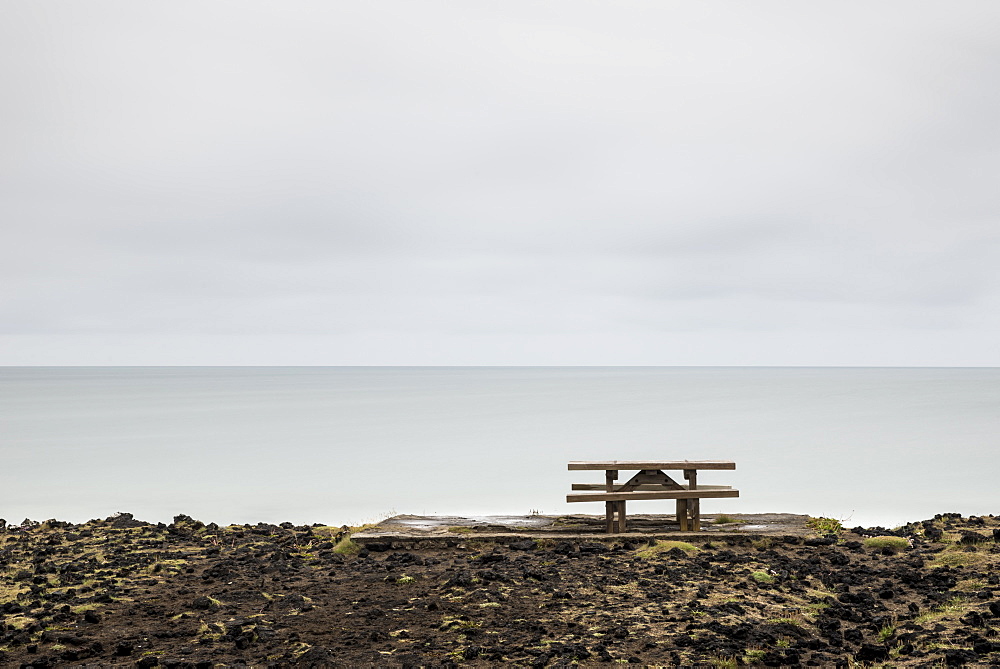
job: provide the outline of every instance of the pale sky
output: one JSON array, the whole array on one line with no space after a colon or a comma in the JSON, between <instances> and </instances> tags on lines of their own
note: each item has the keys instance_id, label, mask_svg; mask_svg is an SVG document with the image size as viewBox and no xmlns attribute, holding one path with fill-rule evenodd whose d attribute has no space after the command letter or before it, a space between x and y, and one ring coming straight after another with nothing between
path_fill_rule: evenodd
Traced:
<instances>
[{"instance_id":1,"label":"pale sky","mask_svg":"<svg viewBox=\"0 0 1000 669\"><path fill-rule=\"evenodd\" d=\"M0 10L0 364L265 364L1000 365L1000 2L984 1L516 1L188 2L7 0Z\"/></svg>"}]
</instances>

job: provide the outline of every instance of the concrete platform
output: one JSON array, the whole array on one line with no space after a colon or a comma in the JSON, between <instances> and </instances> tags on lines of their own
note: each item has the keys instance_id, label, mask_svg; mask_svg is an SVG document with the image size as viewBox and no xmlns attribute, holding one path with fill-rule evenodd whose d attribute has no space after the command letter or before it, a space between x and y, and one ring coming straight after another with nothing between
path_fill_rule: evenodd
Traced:
<instances>
[{"instance_id":1,"label":"concrete platform","mask_svg":"<svg viewBox=\"0 0 1000 669\"><path fill-rule=\"evenodd\" d=\"M747 540L766 536L797 542L812 533L806 525L808 515L772 513L768 514L725 514L737 522L716 524L716 515L702 515L702 532L680 532L675 516L637 514L628 516L628 532L607 535L604 515L524 516L429 516L401 515L388 518L375 526L352 535L352 539L359 544L388 544L397 548L411 547L452 546L473 542L493 542L508 543L528 539L558 541L642 542L652 539L684 541L694 543L717 540Z\"/></svg>"}]
</instances>

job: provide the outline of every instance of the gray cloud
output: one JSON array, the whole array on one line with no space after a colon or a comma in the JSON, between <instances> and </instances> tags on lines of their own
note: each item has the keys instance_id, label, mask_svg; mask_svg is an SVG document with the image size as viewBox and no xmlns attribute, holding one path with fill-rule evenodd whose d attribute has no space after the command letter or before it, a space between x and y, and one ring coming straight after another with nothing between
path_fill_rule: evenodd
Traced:
<instances>
[{"instance_id":1,"label":"gray cloud","mask_svg":"<svg viewBox=\"0 0 1000 669\"><path fill-rule=\"evenodd\" d=\"M302 350L301 363L480 363L842 364L861 359L888 364L1000 364L993 342L1000 336L1000 201L996 183L1000 111L1000 9L993 3L756 3L567 2L332 4L63 2L8 5L0 22L0 143L0 226L0 364L45 363L44 342L59 341L60 363L106 361L102 341L114 341L132 362L282 362L281 347ZM665 333L700 333L707 347L658 345ZM173 340L180 357L162 357ZM301 343L326 336L330 347Z\"/></svg>"}]
</instances>

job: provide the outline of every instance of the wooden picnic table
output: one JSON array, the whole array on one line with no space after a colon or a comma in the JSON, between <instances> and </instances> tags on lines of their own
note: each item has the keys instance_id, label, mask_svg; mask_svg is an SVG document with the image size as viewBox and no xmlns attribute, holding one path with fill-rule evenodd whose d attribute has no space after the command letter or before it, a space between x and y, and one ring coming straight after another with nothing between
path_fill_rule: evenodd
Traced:
<instances>
[{"instance_id":1,"label":"wooden picnic table","mask_svg":"<svg viewBox=\"0 0 1000 669\"><path fill-rule=\"evenodd\" d=\"M567 502L604 501L606 509L606 531L610 533L626 531L626 500L676 499L676 517L681 531L701 531L700 498L730 498L739 496L739 491L725 485L699 485L697 481L697 470L736 470L736 462L719 460L703 461L680 460L664 461L572 461L567 468L572 471L587 470L605 470L605 484L574 483L571 488L575 491L592 491L567 495ZM686 484L679 483L666 474L665 470L682 470ZM624 483L619 485L615 483L622 471L637 471Z\"/></svg>"}]
</instances>

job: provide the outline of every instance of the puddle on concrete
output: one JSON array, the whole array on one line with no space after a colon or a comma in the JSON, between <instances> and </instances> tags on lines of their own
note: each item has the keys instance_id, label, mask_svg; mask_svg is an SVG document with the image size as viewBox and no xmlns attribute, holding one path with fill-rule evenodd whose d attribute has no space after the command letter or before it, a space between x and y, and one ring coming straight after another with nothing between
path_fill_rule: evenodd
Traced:
<instances>
[{"instance_id":1,"label":"puddle on concrete","mask_svg":"<svg viewBox=\"0 0 1000 669\"><path fill-rule=\"evenodd\" d=\"M471 533L476 536L525 536L558 538L568 536L609 536L604 531L604 517L583 515L547 516L538 515L520 516L433 516L401 515L384 520L375 527L356 534L355 538L375 540L380 537L397 539L429 537L468 537ZM749 535L804 535L809 531L804 522L808 516L789 514L740 514L739 522L717 525L711 524L712 516L703 517L702 532L686 535L706 537L745 533ZM673 516L637 514L629 517L628 532L639 535L661 535L680 534Z\"/></svg>"},{"instance_id":2,"label":"puddle on concrete","mask_svg":"<svg viewBox=\"0 0 1000 669\"><path fill-rule=\"evenodd\" d=\"M403 515L390 518L380 523L380 527L403 527L411 529L426 530L451 527L477 527L500 526L507 528L543 528L552 525L555 519L551 517L541 516L468 516L464 517L446 516L421 516Z\"/></svg>"}]
</instances>

